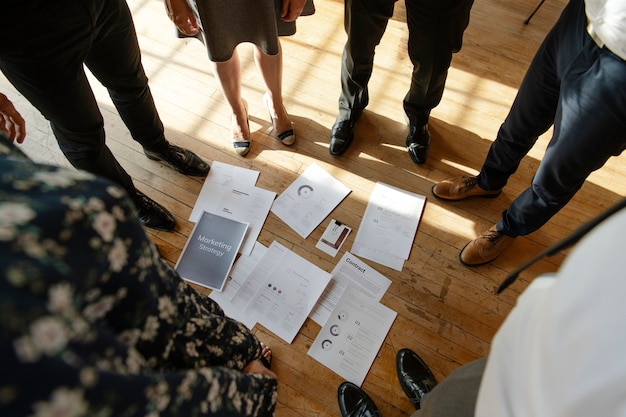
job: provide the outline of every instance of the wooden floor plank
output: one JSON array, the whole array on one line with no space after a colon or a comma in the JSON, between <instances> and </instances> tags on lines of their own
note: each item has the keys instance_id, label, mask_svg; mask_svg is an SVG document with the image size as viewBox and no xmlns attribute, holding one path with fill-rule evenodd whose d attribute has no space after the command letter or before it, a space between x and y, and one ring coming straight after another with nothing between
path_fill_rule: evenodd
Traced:
<instances>
[{"instance_id":1,"label":"wooden floor plank","mask_svg":"<svg viewBox=\"0 0 626 417\"><path fill-rule=\"evenodd\" d=\"M135 20L144 63L152 91L169 139L198 153L209 162L218 161L260 171L258 185L279 194L310 165L316 162L353 191L306 240L270 213L258 240L266 246L276 240L330 273L339 260L314 248L331 216L355 229L341 250L350 250L374 185L379 181L427 196L427 202L409 258L401 272L372 262L367 262L393 282L381 302L399 313L363 384L386 417L409 415L413 408L400 389L395 372L395 352L406 346L420 353L440 380L460 365L487 354L491 339L522 291L537 274L556 270L567 252L542 260L521 274L520 280L499 297L493 293L499 282L516 267L624 197L626 179L625 156L611 158L603 168L592 174L574 199L541 230L516 240L510 250L488 266L467 268L458 263L459 250L485 228L495 223L509 203L528 186L550 139L551 131L541 136L499 198L451 203L438 200L429 193L433 184L449 176L477 173L503 119L507 114L525 72L537 48L563 8L567 0L545 2L528 26L522 23L536 1L475 0L462 51L454 55L443 100L432 113L430 123L433 141L428 162L420 166L413 164L404 150L406 131L401 101L409 86L410 62L406 53L407 32L403 2L397 2L395 13L377 50L370 88L371 101L356 129L356 139L346 154L336 159L328 154L328 137L337 113L341 53L346 38L343 27L343 0L318 0L316 15L299 19L297 35L283 39L285 104L294 122L298 141L288 148L272 137L271 124L262 100L264 88L248 45L241 45L243 94L248 102L253 144L248 158L236 156L229 140L230 113L209 67L206 52L198 40L178 40L159 0L128 0ZM165 260L174 266L194 225L188 219L203 184L202 179L186 177L146 158L128 133L103 87L91 79L104 116L108 145L134 179L136 186L175 213L178 224L173 232L147 231ZM306 354L321 327L309 319L290 345L259 325L253 331L273 349L273 368L280 379L276 417L339 415L335 391L343 379ZM22 148L36 160L69 166L55 142L47 121L0 75L0 90L14 102L27 121L28 137Z\"/></svg>"}]
</instances>

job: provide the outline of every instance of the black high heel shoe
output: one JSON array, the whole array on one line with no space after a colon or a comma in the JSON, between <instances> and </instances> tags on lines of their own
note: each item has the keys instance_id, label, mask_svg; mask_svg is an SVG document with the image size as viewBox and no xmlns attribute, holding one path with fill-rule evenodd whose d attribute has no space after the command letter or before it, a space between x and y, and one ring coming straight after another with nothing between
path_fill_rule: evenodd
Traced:
<instances>
[{"instance_id":1,"label":"black high heel shoe","mask_svg":"<svg viewBox=\"0 0 626 417\"><path fill-rule=\"evenodd\" d=\"M282 142L283 144L288 146L293 144L295 141L295 133L293 127L293 123L291 123L292 128L289 129L282 132L278 132L272 115L271 108L271 104L268 93L265 93L263 98L273 127L274 133L276 138Z\"/></svg>"}]
</instances>

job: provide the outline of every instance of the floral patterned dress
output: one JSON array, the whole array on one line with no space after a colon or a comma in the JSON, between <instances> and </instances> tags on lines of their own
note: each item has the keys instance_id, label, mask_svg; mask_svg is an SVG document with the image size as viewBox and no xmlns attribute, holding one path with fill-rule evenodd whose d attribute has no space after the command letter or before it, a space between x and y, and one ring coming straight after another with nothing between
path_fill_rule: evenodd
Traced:
<instances>
[{"instance_id":1,"label":"floral patterned dress","mask_svg":"<svg viewBox=\"0 0 626 417\"><path fill-rule=\"evenodd\" d=\"M226 317L218 305L189 286L160 257L138 221L131 202L120 188L107 181L82 172L35 164L18 151L4 136L0 135L0 416L106 417L145 416L269 416L273 414L277 393L277 380L266 376L241 372L247 364L261 355L259 340L242 324Z\"/></svg>"}]
</instances>

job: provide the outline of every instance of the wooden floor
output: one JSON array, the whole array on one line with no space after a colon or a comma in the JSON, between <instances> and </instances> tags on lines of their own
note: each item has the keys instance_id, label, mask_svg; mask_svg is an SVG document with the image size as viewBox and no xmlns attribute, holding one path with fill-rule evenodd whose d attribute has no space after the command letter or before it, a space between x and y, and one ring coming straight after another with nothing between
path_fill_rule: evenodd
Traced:
<instances>
[{"instance_id":1,"label":"wooden floor","mask_svg":"<svg viewBox=\"0 0 626 417\"><path fill-rule=\"evenodd\" d=\"M555 270L563 259L564 253L541 261L522 274L522 279L499 297L493 290L509 271L623 197L626 171L623 157L614 158L591 177L572 202L539 231L515 241L511 249L490 265L474 268L461 267L457 259L459 250L482 230L494 224L511 201L526 188L543 155L550 133L542 136L498 199L447 203L432 198L430 191L432 184L452 175L477 173L491 143L512 102L531 57L565 5L565 0L548 0L527 27L522 22L535 4L535 0L476 0L462 51L454 56L443 101L432 113L430 128L434 139L427 165L413 165L404 148L406 132L401 101L408 87L410 66L406 51L407 33L403 2L398 2L396 12L377 51L375 68L370 84L371 102L356 129L356 140L346 154L338 158L328 155L328 133L336 116L341 52L345 41L342 0L317 0L317 14L298 20L298 34L284 40L284 95L287 108L293 118L299 139L287 148L267 134L272 130L262 101L263 83L253 63L249 45L240 46L243 68L243 93L248 102L254 145L246 159L236 156L229 142L230 114L209 69L206 52L197 40L178 40L159 0L129 0L136 22L146 72L169 139L208 159L259 170L258 186L280 193L314 161L353 190L330 216L357 229L375 183L379 181L418 193L428 198L409 259L401 272L369 263L394 282L381 302L399 313L363 385L386 417L409 415L412 409L397 383L394 359L399 348L408 347L419 353L440 380L459 366L487 354L493 335L530 279L542 272ZM149 231L167 261L174 265L194 224L187 220L203 183L199 179L182 176L144 157L138 144L133 142L101 86L93 84L106 121L108 144L141 189L176 214L178 225L173 233ZM306 354L320 327L309 319L291 345L257 325L254 332L274 350L273 368L280 379L276 416L339 416L335 392L342 379ZM9 96L27 119L29 135L23 149L37 160L67 165L54 140L47 122L0 76L0 90ZM314 248L328 219L304 240L271 213L258 240L268 247L274 239L329 272L341 256L331 257ZM355 233L351 234L342 250L350 250Z\"/></svg>"}]
</instances>

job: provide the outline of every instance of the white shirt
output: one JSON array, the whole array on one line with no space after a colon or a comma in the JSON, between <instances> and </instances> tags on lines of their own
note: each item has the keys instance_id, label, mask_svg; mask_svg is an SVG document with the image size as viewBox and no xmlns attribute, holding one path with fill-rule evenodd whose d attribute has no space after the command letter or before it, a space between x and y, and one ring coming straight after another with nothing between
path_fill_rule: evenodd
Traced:
<instances>
[{"instance_id":1,"label":"white shirt","mask_svg":"<svg viewBox=\"0 0 626 417\"><path fill-rule=\"evenodd\" d=\"M589 24L587 30L600 46L605 46L612 52L624 60L626 60L626 0L586 0L585 5L585 9Z\"/></svg>"},{"instance_id":2,"label":"white shirt","mask_svg":"<svg viewBox=\"0 0 626 417\"><path fill-rule=\"evenodd\" d=\"M477 399L476 416L571 417L601 417L626 416L626 210L622 210L599 225L579 243L567 258L556 275L546 275L536 278L520 296L515 306L495 336Z\"/></svg>"}]
</instances>

